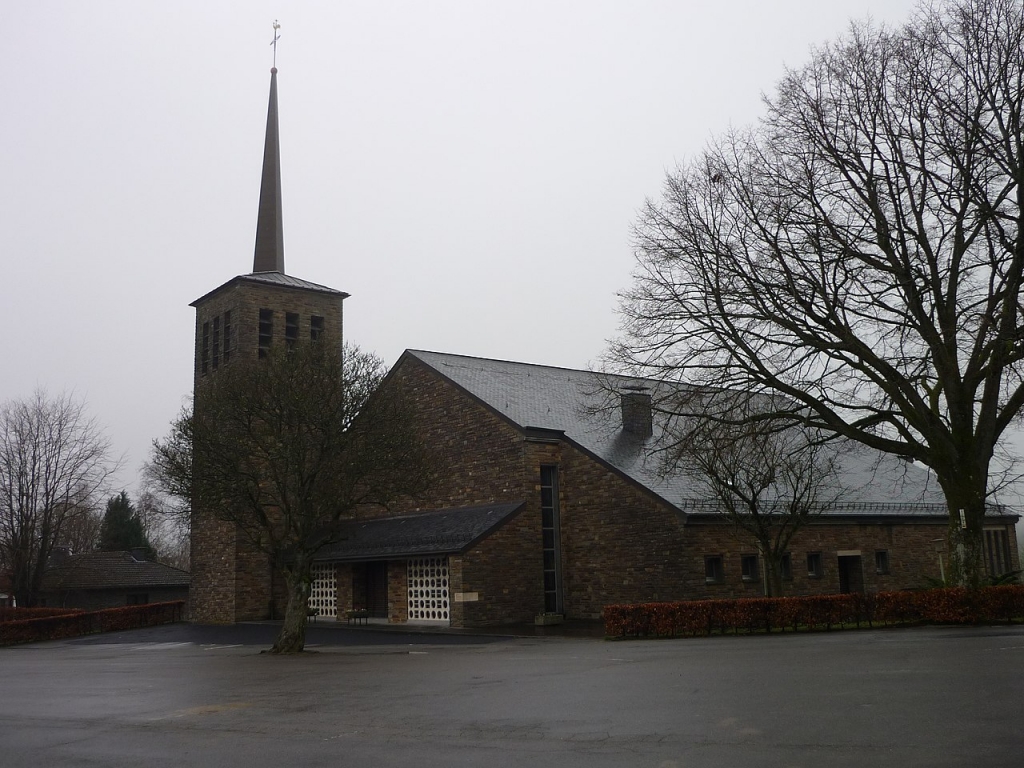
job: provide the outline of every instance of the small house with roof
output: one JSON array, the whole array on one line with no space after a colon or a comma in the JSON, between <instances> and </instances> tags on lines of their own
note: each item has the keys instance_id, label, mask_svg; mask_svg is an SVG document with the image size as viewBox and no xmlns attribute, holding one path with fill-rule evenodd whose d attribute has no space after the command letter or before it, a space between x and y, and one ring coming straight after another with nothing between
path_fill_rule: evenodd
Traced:
<instances>
[{"instance_id":1,"label":"small house with roof","mask_svg":"<svg viewBox=\"0 0 1024 768\"><path fill-rule=\"evenodd\" d=\"M91 610L188 599L190 577L188 572L160 563L147 560L141 550L129 551L94 552L61 556L45 571L39 605L50 607L61 607Z\"/></svg>"}]
</instances>

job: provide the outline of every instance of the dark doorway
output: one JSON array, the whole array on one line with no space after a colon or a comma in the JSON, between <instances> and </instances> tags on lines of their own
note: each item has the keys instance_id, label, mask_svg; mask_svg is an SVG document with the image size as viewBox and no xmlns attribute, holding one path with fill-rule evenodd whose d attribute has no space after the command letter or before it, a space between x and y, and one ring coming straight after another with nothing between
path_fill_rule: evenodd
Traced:
<instances>
[{"instance_id":1,"label":"dark doorway","mask_svg":"<svg viewBox=\"0 0 1024 768\"><path fill-rule=\"evenodd\" d=\"M388 618L387 562L383 561L360 563L355 564L353 568L353 580L352 591L354 608L367 610L370 618Z\"/></svg>"},{"instance_id":2,"label":"dark doorway","mask_svg":"<svg viewBox=\"0 0 1024 768\"><path fill-rule=\"evenodd\" d=\"M840 587L840 593L863 593L864 590L863 579L862 563L860 555L838 556L838 567Z\"/></svg>"}]
</instances>

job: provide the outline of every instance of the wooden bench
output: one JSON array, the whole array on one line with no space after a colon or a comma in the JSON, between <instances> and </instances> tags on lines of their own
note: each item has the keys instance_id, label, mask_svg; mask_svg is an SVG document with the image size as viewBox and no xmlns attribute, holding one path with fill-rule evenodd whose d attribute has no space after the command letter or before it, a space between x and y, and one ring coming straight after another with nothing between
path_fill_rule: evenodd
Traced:
<instances>
[{"instance_id":1,"label":"wooden bench","mask_svg":"<svg viewBox=\"0 0 1024 768\"><path fill-rule=\"evenodd\" d=\"M357 625L361 622L365 625L367 622L369 615L369 611L365 609L353 609L351 610L347 610L345 614L348 622L351 625L354 621Z\"/></svg>"}]
</instances>

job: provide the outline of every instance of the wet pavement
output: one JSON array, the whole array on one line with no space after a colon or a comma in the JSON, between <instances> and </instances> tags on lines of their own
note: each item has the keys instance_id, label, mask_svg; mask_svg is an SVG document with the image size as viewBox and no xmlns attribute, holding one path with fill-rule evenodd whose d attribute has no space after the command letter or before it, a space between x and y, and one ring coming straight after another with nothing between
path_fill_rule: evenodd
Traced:
<instances>
[{"instance_id":1,"label":"wet pavement","mask_svg":"<svg viewBox=\"0 0 1024 768\"><path fill-rule=\"evenodd\" d=\"M460 645L496 642L503 639L543 637L558 638L604 638L603 624L598 621L572 621L553 626L517 625L498 625L489 627L466 629L414 624L392 624L385 621L359 624L320 620L307 625L307 648L362 645L408 645L413 644L436 645ZM183 623L167 626L89 636L68 640L73 644L89 645L145 642L150 638L159 638L159 642L189 642L199 644L213 643L262 646L270 648L280 629L280 622L262 621L227 625L200 625Z\"/></svg>"},{"instance_id":2,"label":"wet pavement","mask_svg":"<svg viewBox=\"0 0 1024 768\"><path fill-rule=\"evenodd\" d=\"M6 768L29 766L414 766L654 766L661 768L733 766L1019 766L1024 752L1024 627L931 628L792 635L611 642L569 634L547 637L312 626L308 640L316 653L280 658L258 652L272 641L277 627L268 623L231 627L172 626L0 649L0 764Z\"/></svg>"}]
</instances>

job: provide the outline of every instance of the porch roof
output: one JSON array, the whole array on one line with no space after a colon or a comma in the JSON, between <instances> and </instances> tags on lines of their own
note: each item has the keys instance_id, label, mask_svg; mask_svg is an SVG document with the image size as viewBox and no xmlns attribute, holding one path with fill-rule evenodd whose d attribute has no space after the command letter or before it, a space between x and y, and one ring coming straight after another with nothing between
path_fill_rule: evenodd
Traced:
<instances>
[{"instance_id":1,"label":"porch roof","mask_svg":"<svg viewBox=\"0 0 1024 768\"><path fill-rule=\"evenodd\" d=\"M502 526L522 510L526 502L519 501L508 503L497 503L475 506L429 510L402 516L374 519L348 521L341 530L340 540L323 548L316 557L316 561L363 561L458 553L466 551Z\"/></svg>"}]
</instances>

